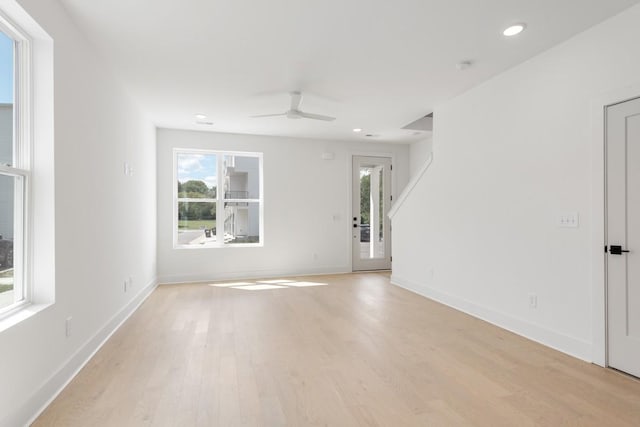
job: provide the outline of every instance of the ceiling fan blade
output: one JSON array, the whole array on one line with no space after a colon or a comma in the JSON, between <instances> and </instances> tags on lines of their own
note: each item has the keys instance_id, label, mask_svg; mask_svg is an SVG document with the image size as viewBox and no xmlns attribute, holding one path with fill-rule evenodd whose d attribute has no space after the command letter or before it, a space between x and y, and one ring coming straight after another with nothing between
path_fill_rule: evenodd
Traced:
<instances>
[{"instance_id":1,"label":"ceiling fan blade","mask_svg":"<svg viewBox=\"0 0 640 427\"><path fill-rule=\"evenodd\" d=\"M256 115L250 116L250 118L261 118L270 117L285 116L288 114L286 113L280 113L276 114L272 114Z\"/></svg>"},{"instance_id":2,"label":"ceiling fan blade","mask_svg":"<svg viewBox=\"0 0 640 427\"><path fill-rule=\"evenodd\" d=\"M301 92L297 91L295 91L290 93L291 97L291 104L290 109L296 111L294 110L298 110L300 105L302 101L302 96Z\"/></svg>"},{"instance_id":3,"label":"ceiling fan blade","mask_svg":"<svg viewBox=\"0 0 640 427\"><path fill-rule=\"evenodd\" d=\"M337 118L333 117L303 112L299 112L299 116L304 118L317 120L328 121L333 121Z\"/></svg>"}]
</instances>

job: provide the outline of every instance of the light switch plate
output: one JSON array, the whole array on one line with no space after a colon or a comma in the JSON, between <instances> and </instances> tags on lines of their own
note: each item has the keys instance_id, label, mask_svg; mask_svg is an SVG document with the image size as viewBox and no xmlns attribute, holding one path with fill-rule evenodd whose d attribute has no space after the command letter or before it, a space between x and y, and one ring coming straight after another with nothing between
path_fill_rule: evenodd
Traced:
<instances>
[{"instance_id":1,"label":"light switch plate","mask_svg":"<svg viewBox=\"0 0 640 427\"><path fill-rule=\"evenodd\" d=\"M567 213L563 213L559 215L558 220L558 226L565 228L579 228L579 216L578 212L569 212Z\"/></svg>"},{"instance_id":2,"label":"light switch plate","mask_svg":"<svg viewBox=\"0 0 640 427\"><path fill-rule=\"evenodd\" d=\"M74 319L70 316L66 318L65 323L65 335L67 338L71 336L72 330L72 319Z\"/></svg>"},{"instance_id":3,"label":"light switch plate","mask_svg":"<svg viewBox=\"0 0 640 427\"><path fill-rule=\"evenodd\" d=\"M528 296L529 308L533 309L537 308L537 295L532 293L531 292Z\"/></svg>"}]
</instances>

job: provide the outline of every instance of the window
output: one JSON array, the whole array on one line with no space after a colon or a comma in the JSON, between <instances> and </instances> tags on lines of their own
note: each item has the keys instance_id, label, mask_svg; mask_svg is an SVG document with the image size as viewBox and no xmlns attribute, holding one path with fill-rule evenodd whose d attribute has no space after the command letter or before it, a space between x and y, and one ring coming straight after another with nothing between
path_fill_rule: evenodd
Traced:
<instances>
[{"instance_id":1,"label":"window","mask_svg":"<svg viewBox=\"0 0 640 427\"><path fill-rule=\"evenodd\" d=\"M174 192L174 247L187 248L237 246L262 246L263 239L262 154L198 150L174 150L174 165L176 186Z\"/></svg>"},{"instance_id":2,"label":"window","mask_svg":"<svg viewBox=\"0 0 640 427\"><path fill-rule=\"evenodd\" d=\"M0 315L10 311L28 301L29 293L25 276L25 250L27 199L29 180L29 150L30 142L27 130L28 106L28 44L25 37L18 31L0 20Z\"/></svg>"}]
</instances>

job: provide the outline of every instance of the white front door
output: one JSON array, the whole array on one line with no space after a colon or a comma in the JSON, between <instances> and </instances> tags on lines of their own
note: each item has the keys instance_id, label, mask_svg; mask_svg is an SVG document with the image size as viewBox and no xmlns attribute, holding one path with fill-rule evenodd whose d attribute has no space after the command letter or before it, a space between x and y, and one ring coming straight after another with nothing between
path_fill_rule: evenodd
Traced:
<instances>
[{"instance_id":1,"label":"white front door","mask_svg":"<svg viewBox=\"0 0 640 427\"><path fill-rule=\"evenodd\" d=\"M391 205L391 159L383 157L370 157L354 156L352 182L353 186L352 245L352 271L375 270L391 269L391 245L390 222L387 214Z\"/></svg>"},{"instance_id":2,"label":"white front door","mask_svg":"<svg viewBox=\"0 0 640 427\"><path fill-rule=\"evenodd\" d=\"M607 306L608 362L609 366L636 376L640 378L640 98L608 107L606 113L606 164L607 168L606 235Z\"/></svg>"}]
</instances>

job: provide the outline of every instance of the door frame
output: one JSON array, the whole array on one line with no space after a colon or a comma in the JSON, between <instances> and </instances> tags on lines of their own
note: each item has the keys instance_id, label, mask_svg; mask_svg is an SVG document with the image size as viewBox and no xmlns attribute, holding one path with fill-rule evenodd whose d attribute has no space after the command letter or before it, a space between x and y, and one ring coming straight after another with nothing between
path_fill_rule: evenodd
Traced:
<instances>
[{"instance_id":1,"label":"door frame","mask_svg":"<svg viewBox=\"0 0 640 427\"><path fill-rule=\"evenodd\" d=\"M351 183L353 196L352 201L351 217L357 218L357 232L352 220L351 234L353 238L351 247L352 251L352 272L373 271L379 271L390 270L392 258L391 253L391 244L392 240L391 231L391 223L388 213L393 203L393 197L391 192L392 178L392 158L381 156L352 156L352 176ZM361 179L360 175L363 166L368 167L369 165L382 166L383 178L380 182L382 185L383 198L381 207L386 207L385 211L381 219L384 226L382 231L384 238L384 257L380 258L363 258L361 251L361 218L363 213L361 211ZM370 244L374 243L376 238L373 217L370 220L371 227ZM358 192L356 195L356 188Z\"/></svg>"},{"instance_id":2,"label":"door frame","mask_svg":"<svg viewBox=\"0 0 640 427\"><path fill-rule=\"evenodd\" d=\"M347 171L349 185L348 190L347 210L348 214L345 229L345 234L349 240L348 247L348 254L349 258L348 265L349 271L353 273L353 250L352 223L351 219L354 193L353 195L352 175L353 177L353 158L357 156L368 157L385 157L391 159L391 166L396 165L396 157L395 153L391 152L361 151L351 151L347 157L348 166ZM396 176L397 168L391 167L391 186L390 190L393 201L391 208L397 200L397 181ZM392 236L392 231L390 231L391 243L393 243ZM392 256L392 250L391 248L390 256Z\"/></svg>"},{"instance_id":3,"label":"door frame","mask_svg":"<svg viewBox=\"0 0 640 427\"><path fill-rule=\"evenodd\" d=\"M602 94L591 101L592 167L592 197L591 210L592 222L591 233L592 253L591 257L592 297L592 363L608 368L607 306L607 283L606 256L604 249L606 238L606 181L607 177L606 160L606 111L607 107L640 97L640 81L636 83Z\"/></svg>"}]
</instances>

